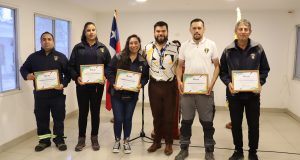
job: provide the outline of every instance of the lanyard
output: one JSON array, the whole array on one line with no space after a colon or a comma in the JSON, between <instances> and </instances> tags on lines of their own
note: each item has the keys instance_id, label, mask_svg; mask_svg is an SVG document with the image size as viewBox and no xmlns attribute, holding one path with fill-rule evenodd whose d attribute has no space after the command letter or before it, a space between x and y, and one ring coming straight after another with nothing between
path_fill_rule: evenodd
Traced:
<instances>
[{"instance_id":1,"label":"lanyard","mask_svg":"<svg viewBox=\"0 0 300 160\"><path fill-rule=\"evenodd\" d=\"M160 60L159 59L161 69L165 68L163 67L164 53L166 50L165 48L161 48L163 49L160 51L156 48L157 53L159 54Z\"/></svg>"}]
</instances>

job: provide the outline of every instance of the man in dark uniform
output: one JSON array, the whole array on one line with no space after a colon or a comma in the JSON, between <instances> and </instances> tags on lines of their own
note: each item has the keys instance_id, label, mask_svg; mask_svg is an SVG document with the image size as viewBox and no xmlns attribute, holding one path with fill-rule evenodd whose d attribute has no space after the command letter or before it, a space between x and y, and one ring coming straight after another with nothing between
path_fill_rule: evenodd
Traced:
<instances>
[{"instance_id":1,"label":"man in dark uniform","mask_svg":"<svg viewBox=\"0 0 300 160\"><path fill-rule=\"evenodd\" d=\"M67 86L71 79L68 72L68 61L65 55L59 52L54 49L54 38L52 34L48 32L44 32L41 36L41 50L31 54L20 69L21 74L24 80L33 80L35 90L33 91L35 103L34 110L37 126L37 132L39 139L39 144L35 147L35 151L39 152L43 150L51 145L50 139L53 138L53 142L55 143L57 148L61 151L63 151L67 149L64 139L64 130L65 108L65 99L66 97L63 93L63 88ZM60 84L52 89L41 90L37 90L34 72L44 71L48 71L51 70L57 70ZM50 116L50 111L53 118L54 125L53 128L53 136L49 128Z\"/></svg>"},{"instance_id":2,"label":"man in dark uniform","mask_svg":"<svg viewBox=\"0 0 300 160\"><path fill-rule=\"evenodd\" d=\"M234 42L225 48L222 55L221 60L220 78L227 87L226 91L226 95L229 103L229 108L232 125L232 134L235 147L235 150L233 154L228 160L240 160L244 159L243 150L243 140L242 125L244 109L245 109L248 127L249 151L248 160L257 160L258 158L257 154L256 154L258 146L259 140L259 127L260 105L260 96L261 86L265 84L268 73L270 70L267 58L263 48L260 44L256 42L249 38L252 31L251 28L251 24L247 19L243 19L236 23L235 31L237 38ZM247 92L236 92L233 87L232 80L232 70L259 70L259 91Z\"/></svg>"}]
</instances>

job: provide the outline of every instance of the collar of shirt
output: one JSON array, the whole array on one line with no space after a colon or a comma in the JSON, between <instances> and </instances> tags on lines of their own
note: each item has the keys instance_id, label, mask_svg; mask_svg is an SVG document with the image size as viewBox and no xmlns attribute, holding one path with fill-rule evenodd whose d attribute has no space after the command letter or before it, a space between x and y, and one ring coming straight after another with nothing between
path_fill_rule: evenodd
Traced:
<instances>
[{"instance_id":1,"label":"collar of shirt","mask_svg":"<svg viewBox=\"0 0 300 160\"><path fill-rule=\"evenodd\" d=\"M91 47L96 47L96 48L100 47L104 47L104 43L103 45L102 43L98 41ZM79 47L85 48L83 47L88 46L90 47L88 43L83 41L80 43L79 42Z\"/></svg>"},{"instance_id":2,"label":"collar of shirt","mask_svg":"<svg viewBox=\"0 0 300 160\"><path fill-rule=\"evenodd\" d=\"M45 51L42 47L41 50L40 50L43 55L47 56ZM53 51L56 49L53 48L49 53L48 55L53 54Z\"/></svg>"},{"instance_id":3,"label":"collar of shirt","mask_svg":"<svg viewBox=\"0 0 300 160\"><path fill-rule=\"evenodd\" d=\"M202 40L198 43L200 44L198 44L192 39L189 40L189 43L195 45L200 45L204 43L205 43L206 39L207 38L203 36Z\"/></svg>"},{"instance_id":4,"label":"collar of shirt","mask_svg":"<svg viewBox=\"0 0 300 160\"><path fill-rule=\"evenodd\" d=\"M259 45L260 44L255 41L249 38L249 40L248 44L249 48L255 47ZM235 40L226 48L229 49L238 49L236 43L237 40Z\"/></svg>"},{"instance_id":5,"label":"collar of shirt","mask_svg":"<svg viewBox=\"0 0 300 160\"><path fill-rule=\"evenodd\" d=\"M248 40L247 45L245 49L240 48L238 44L238 40L236 39L234 40L235 48L237 49L243 51L241 50L246 50L251 46L250 43L251 43L250 39Z\"/></svg>"},{"instance_id":6,"label":"collar of shirt","mask_svg":"<svg viewBox=\"0 0 300 160\"><path fill-rule=\"evenodd\" d=\"M164 49L165 51L168 46L169 46L169 42L166 42L162 48L162 51ZM153 46L154 49L155 47L158 51L158 48L156 42L152 42Z\"/></svg>"}]
</instances>

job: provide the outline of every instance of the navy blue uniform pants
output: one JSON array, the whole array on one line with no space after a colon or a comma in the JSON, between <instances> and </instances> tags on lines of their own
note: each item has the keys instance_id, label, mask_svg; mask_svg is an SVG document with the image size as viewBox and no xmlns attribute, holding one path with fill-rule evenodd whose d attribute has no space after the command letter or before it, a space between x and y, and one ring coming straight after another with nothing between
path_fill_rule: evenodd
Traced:
<instances>
[{"instance_id":1,"label":"navy blue uniform pants","mask_svg":"<svg viewBox=\"0 0 300 160\"><path fill-rule=\"evenodd\" d=\"M43 143L50 143L50 138L54 137L53 141L56 143L60 143L64 142L64 126L65 112L66 114L65 107L65 102L66 96L62 94L54 97L39 97L35 96L35 106L34 111L36 119L37 127L37 133L39 137L40 141L38 142ZM50 113L51 113L53 120L54 124L53 129L53 137L49 128L50 120Z\"/></svg>"},{"instance_id":2,"label":"navy blue uniform pants","mask_svg":"<svg viewBox=\"0 0 300 160\"><path fill-rule=\"evenodd\" d=\"M91 111L91 124L92 128L91 133L92 136L97 136L98 134L99 127L100 121L100 108L103 92L104 86L102 85L92 85L88 86L84 85L85 86L77 86L76 88L78 105L79 107L79 117L78 121L79 131L79 137L86 137L87 120L88 116L89 110Z\"/></svg>"},{"instance_id":3,"label":"navy blue uniform pants","mask_svg":"<svg viewBox=\"0 0 300 160\"><path fill-rule=\"evenodd\" d=\"M259 127L260 105L260 96L258 95L253 95L248 98L244 99L245 98L242 99L237 96L228 97L229 106L230 114L232 125L232 131L233 141L235 146L235 150L242 152L243 146L243 140L242 127L244 108L246 116L247 120L248 128L249 151L249 152L256 153L257 147L258 149L259 135Z\"/></svg>"}]
</instances>

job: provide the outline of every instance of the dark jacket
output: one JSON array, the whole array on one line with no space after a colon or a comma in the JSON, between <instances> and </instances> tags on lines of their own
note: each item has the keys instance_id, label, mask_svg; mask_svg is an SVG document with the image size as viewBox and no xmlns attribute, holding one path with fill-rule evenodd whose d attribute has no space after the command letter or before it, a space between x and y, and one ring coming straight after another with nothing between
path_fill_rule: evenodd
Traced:
<instances>
[{"instance_id":1,"label":"dark jacket","mask_svg":"<svg viewBox=\"0 0 300 160\"><path fill-rule=\"evenodd\" d=\"M149 79L149 67L145 59L142 55L138 54L137 58L136 58L132 63L130 59L128 59L130 66L129 64L129 68L117 68L117 65L118 63L121 59L121 55L115 55L112 59L106 70L105 70L108 81L109 79L110 85L110 92L112 96L118 96L130 94L138 94L137 92L125 91L118 91L114 89L113 84L115 84L117 69L123 69L135 72L137 72L141 73L141 83L142 87L146 85Z\"/></svg>"},{"instance_id":2,"label":"dark jacket","mask_svg":"<svg viewBox=\"0 0 300 160\"><path fill-rule=\"evenodd\" d=\"M24 80L27 80L27 75L34 72L52 70L58 70L59 72L59 78L61 83L64 87L68 87L67 86L70 81L70 76L68 68L68 61L67 57L63 54L59 52L54 49L47 55L45 53L44 49L41 49L41 50L31 54L29 56L21 67L20 72ZM49 89L51 90L46 90L34 91L34 94L39 97L48 97L55 96L63 94L63 91L61 90ZM33 82L34 84L36 82L34 80Z\"/></svg>"},{"instance_id":3,"label":"dark jacket","mask_svg":"<svg viewBox=\"0 0 300 160\"><path fill-rule=\"evenodd\" d=\"M249 40L248 44L245 50L242 49L237 46L237 40L236 40L224 49L220 62L221 63L220 72L220 77L224 84L227 86L226 93L227 96L232 96L230 92L229 93L228 85L231 81L232 80L231 73L232 70L259 70L260 82L261 85L265 84L268 73L270 69L266 55L262 46L258 43L250 39ZM246 97L253 95L255 93L238 93L237 95L243 96Z\"/></svg>"},{"instance_id":4,"label":"dark jacket","mask_svg":"<svg viewBox=\"0 0 300 160\"><path fill-rule=\"evenodd\" d=\"M82 42L76 45L75 45L72 51L69 62L70 72L72 78L78 86L77 78L80 76L80 65L95 64L104 64L104 69L106 68L109 63L111 59L111 58L110 54L106 46L100 42L95 43L93 46L89 46L86 42Z\"/></svg>"}]
</instances>

